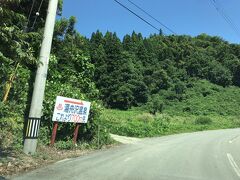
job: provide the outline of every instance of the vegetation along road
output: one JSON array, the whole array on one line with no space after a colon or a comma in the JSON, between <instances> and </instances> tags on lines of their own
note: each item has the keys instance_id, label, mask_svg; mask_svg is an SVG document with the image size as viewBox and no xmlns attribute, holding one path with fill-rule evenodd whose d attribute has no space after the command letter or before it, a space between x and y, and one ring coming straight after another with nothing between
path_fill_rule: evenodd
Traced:
<instances>
[{"instance_id":1,"label":"vegetation along road","mask_svg":"<svg viewBox=\"0 0 240 180\"><path fill-rule=\"evenodd\" d=\"M208 131L167 136L156 138L149 138L138 141L132 144L123 145L119 147L108 150L102 151L88 155L73 159L67 159L48 166L14 178L16 180L25 179L23 180L38 179L100 179L104 180L109 179L157 179L170 180L181 179L185 180L189 179L218 180L228 180L240 179L240 156L238 152L240 145L240 129L229 129L225 130L220 130Z\"/></svg>"}]
</instances>

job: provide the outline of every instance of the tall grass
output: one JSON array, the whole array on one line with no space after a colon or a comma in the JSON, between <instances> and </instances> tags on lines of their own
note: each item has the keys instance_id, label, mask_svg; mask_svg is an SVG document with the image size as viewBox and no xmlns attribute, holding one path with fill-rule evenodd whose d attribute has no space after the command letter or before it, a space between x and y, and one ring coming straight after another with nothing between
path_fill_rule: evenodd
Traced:
<instances>
[{"instance_id":1,"label":"tall grass","mask_svg":"<svg viewBox=\"0 0 240 180\"><path fill-rule=\"evenodd\" d=\"M240 120L238 116L225 116L213 115L202 117L195 115L189 115L185 116L162 114L158 114L155 116L147 115L147 113L139 110L134 110L126 111L105 109L101 117L104 128L105 127L112 133L120 135L136 137L149 137L165 135L180 133L207 130L221 129L228 128L233 128L240 127Z\"/></svg>"}]
</instances>

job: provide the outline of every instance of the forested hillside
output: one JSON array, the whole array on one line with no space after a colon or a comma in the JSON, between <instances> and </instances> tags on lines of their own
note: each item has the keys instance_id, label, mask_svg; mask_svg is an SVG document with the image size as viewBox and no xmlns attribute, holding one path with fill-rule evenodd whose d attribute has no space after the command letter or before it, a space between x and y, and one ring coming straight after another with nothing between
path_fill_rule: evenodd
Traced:
<instances>
[{"instance_id":1,"label":"forested hillside","mask_svg":"<svg viewBox=\"0 0 240 180\"><path fill-rule=\"evenodd\" d=\"M68 19L61 18L61 1L57 12L59 16L55 26L54 36L46 87L43 114L40 135L40 141L44 144L48 144L52 126L51 118L56 96L58 95L92 101L89 123L81 126L80 137L82 141L96 142L97 127L102 109L107 108L126 110L136 107L141 108L155 115L159 113L201 115L213 114L220 115L239 115L240 89L240 45L230 43L218 37L212 37L204 34L194 37L183 35L170 35L154 34L148 37L144 37L139 33L134 32L119 39L116 33L108 32L103 34L99 31L94 32L91 38L83 37L75 28L76 18L72 17ZM39 64L38 59L46 13L48 0L44 0L42 5L37 0L33 13L29 14L32 5L29 0L5 0L0 2L0 96L1 100L0 107L0 148L21 148L22 136L24 125L24 120L28 115L36 68ZM62 124L59 129L58 141L71 139L74 125ZM110 143L107 126L100 130L102 143ZM40 7L39 16L34 13Z\"/></svg>"},{"instance_id":2,"label":"forested hillside","mask_svg":"<svg viewBox=\"0 0 240 180\"><path fill-rule=\"evenodd\" d=\"M100 91L100 97L108 107L114 108L127 109L133 106L138 106L146 103L151 96L155 95L164 96L170 100L174 100L183 101L185 98L184 94L187 89L193 86L193 83L200 79L204 79L223 87L227 87L232 85L236 86L240 86L240 46L236 44L230 44L218 37L213 37L203 34L196 37L184 36L166 36L154 34L147 38L143 38L141 34L133 32L131 35L125 35L122 42L115 33L108 32L104 35L98 31L92 35L90 42L90 54L92 62L95 66L95 80L97 87Z\"/></svg>"}]
</instances>

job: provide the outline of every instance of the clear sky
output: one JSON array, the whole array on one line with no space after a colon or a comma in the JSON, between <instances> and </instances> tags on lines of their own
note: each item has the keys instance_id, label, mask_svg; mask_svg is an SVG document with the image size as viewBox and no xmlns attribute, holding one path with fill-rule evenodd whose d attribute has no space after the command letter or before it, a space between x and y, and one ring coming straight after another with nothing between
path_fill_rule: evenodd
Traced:
<instances>
[{"instance_id":1,"label":"clear sky","mask_svg":"<svg viewBox=\"0 0 240 180\"><path fill-rule=\"evenodd\" d=\"M209 0L130 0L137 4L157 19L172 29L176 34L180 35L184 34L194 36L204 33L211 35L216 35L221 37L225 40L235 43L240 43L240 0L215 0L219 8L224 10L225 13L237 27L239 35L235 32L219 14ZM77 18L77 29L83 36L90 37L92 33L98 29L104 33L107 31L116 32L121 39L126 34L131 34L133 30L137 32L140 32L146 37L154 33L158 33L157 31L120 6L113 0L64 0L63 9L63 17L76 16ZM169 34L170 32L132 5L126 0L118 0L121 2L155 26L163 29L164 33Z\"/></svg>"}]
</instances>

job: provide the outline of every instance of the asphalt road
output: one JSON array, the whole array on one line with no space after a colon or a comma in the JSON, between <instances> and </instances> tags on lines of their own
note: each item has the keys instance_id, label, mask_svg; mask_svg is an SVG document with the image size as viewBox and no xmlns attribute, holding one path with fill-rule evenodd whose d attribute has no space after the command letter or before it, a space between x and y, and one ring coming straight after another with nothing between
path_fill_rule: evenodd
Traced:
<instances>
[{"instance_id":1,"label":"asphalt road","mask_svg":"<svg viewBox=\"0 0 240 180\"><path fill-rule=\"evenodd\" d=\"M74 179L75 180L240 180L240 129L229 129L227 130L222 130L180 134L156 138L145 139L132 144L123 145L119 147L107 150L97 152L77 158L64 160L40 169L35 170L29 173L14 177L15 180L33 180L37 179L46 180L53 180L57 179L68 180Z\"/></svg>"}]
</instances>

